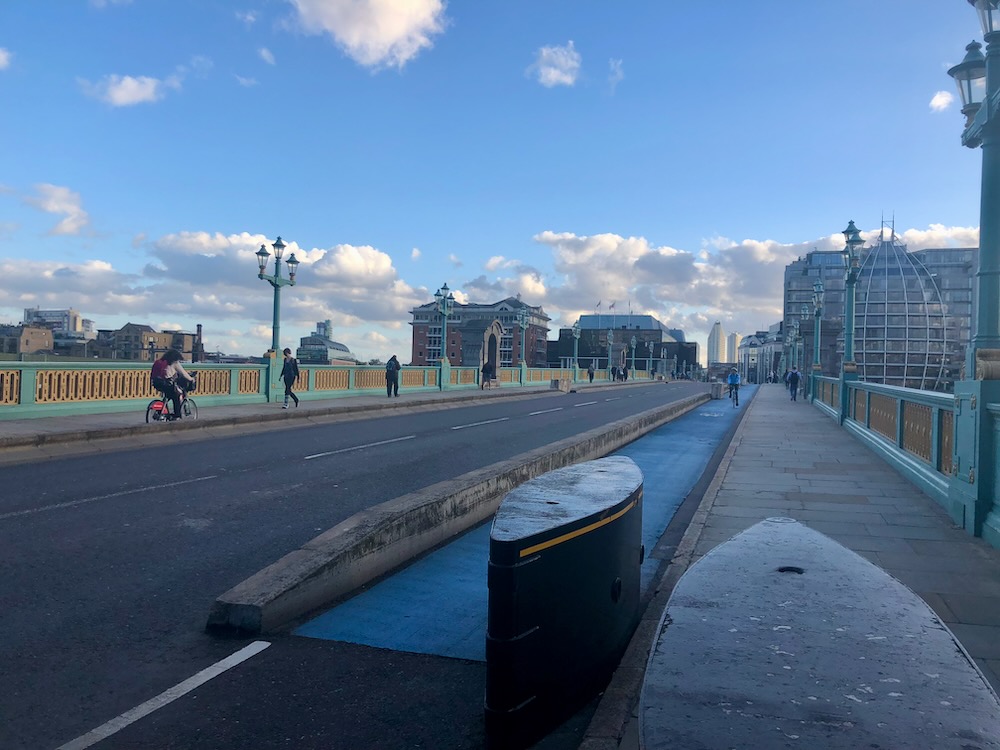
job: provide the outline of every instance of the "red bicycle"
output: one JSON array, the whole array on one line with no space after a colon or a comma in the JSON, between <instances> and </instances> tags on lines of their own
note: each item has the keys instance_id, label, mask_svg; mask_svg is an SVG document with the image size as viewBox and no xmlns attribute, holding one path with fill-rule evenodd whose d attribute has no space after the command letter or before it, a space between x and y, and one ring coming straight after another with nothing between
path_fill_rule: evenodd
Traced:
<instances>
[{"instance_id":1,"label":"red bicycle","mask_svg":"<svg viewBox=\"0 0 1000 750\"><path fill-rule=\"evenodd\" d=\"M146 422L172 421L174 417L172 411L170 400L162 391L157 398L153 399L148 405L146 411ZM197 382L195 374L191 373L193 380L189 383L181 386L182 397L181 408L181 419L198 419L198 408L194 399L190 397L189 393L195 390Z\"/></svg>"}]
</instances>

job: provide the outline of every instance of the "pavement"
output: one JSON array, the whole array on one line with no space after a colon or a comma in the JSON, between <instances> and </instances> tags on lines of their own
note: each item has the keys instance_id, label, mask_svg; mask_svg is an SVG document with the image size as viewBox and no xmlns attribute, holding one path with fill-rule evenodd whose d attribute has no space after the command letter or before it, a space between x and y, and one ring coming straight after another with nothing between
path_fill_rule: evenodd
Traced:
<instances>
[{"instance_id":1,"label":"pavement","mask_svg":"<svg viewBox=\"0 0 1000 750\"><path fill-rule=\"evenodd\" d=\"M592 718L579 750L635 750L639 748L638 701L650 652L671 592L689 567L716 546L768 517L790 517L861 555L919 595L955 635L994 690L1000 690L1000 551L955 526L941 507L807 401L791 402L784 386L766 384L743 409L747 410L725 455L667 569L622 662ZM744 747L755 747L755 739L748 734ZM765 703L773 696L759 695Z\"/></svg>"}]
</instances>

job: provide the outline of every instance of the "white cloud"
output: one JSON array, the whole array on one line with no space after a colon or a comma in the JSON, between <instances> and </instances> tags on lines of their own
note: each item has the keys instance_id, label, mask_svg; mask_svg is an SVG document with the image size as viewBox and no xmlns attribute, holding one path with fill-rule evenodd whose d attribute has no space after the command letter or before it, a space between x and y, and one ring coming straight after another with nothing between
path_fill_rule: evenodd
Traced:
<instances>
[{"instance_id":1,"label":"white cloud","mask_svg":"<svg viewBox=\"0 0 1000 750\"><path fill-rule=\"evenodd\" d=\"M0 70L4 70L8 68L12 59L13 55L8 49L4 48L0 48Z\"/></svg>"},{"instance_id":2,"label":"white cloud","mask_svg":"<svg viewBox=\"0 0 1000 750\"><path fill-rule=\"evenodd\" d=\"M252 78L246 78L238 75L234 75L241 86L249 88L257 85L256 79Z\"/></svg>"},{"instance_id":3,"label":"white cloud","mask_svg":"<svg viewBox=\"0 0 1000 750\"><path fill-rule=\"evenodd\" d=\"M457 268L462 266L463 264L462 260L456 255L453 253L448 255L448 259L451 264Z\"/></svg>"},{"instance_id":4,"label":"white cloud","mask_svg":"<svg viewBox=\"0 0 1000 750\"><path fill-rule=\"evenodd\" d=\"M82 91L87 95L115 107L131 106L142 103L156 102L165 97L164 82L159 79L145 76L134 77L111 74L106 76L96 83L92 83L84 79L77 79Z\"/></svg>"},{"instance_id":5,"label":"white cloud","mask_svg":"<svg viewBox=\"0 0 1000 750\"><path fill-rule=\"evenodd\" d=\"M65 217L54 227L50 230L49 235L79 235L89 223L89 217L82 207L81 196L68 188L49 184L40 184L35 186L38 195L26 197L25 202L48 213L61 214Z\"/></svg>"},{"instance_id":6,"label":"white cloud","mask_svg":"<svg viewBox=\"0 0 1000 750\"><path fill-rule=\"evenodd\" d=\"M576 51L572 40L565 46L548 46L539 48L535 62L528 69L528 74L534 74L538 82L542 85L549 88L559 85L574 86L579 75L582 59Z\"/></svg>"},{"instance_id":7,"label":"white cloud","mask_svg":"<svg viewBox=\"0 0 1000 750\"><path fill-rule=\"evenodd\" d=\"M614 93L618 84L624 79L624 74L621 59L609 59L609 74L608 79L612 93Z\"/></svg>"},{"instance_id":8,"label":"white cloud","mask_svg":"<svg viewBox=\"0 0 1000 750\"><path fill-rule=\"evenodd\" d=\"M186 64L177 65L173 73L162 79L146 76L135 76L111 74L104 76L99 82L93 82L80 78L76 79L84 94L115 107L123 107L159 101L165 97L168 89L177 91L181 90L184 80L190 75L204 77L213 66L212 60L203 56L195 56Z\"/></svg>"},{"instance_id":9,"label":"white cloud","mask_svg":"<svg viewBox=\"0 0 1000 750\"><path fill-rule=\"evenodd\" d=\"M261 59L265 62L272 66L276 64L275 58L273 54L269 49L263 47L258 50L258 54Z\"/></svg>"},{"instance_id":10,"label":"white cloud","mask_svg":"<svg viewBox=\"0 0 1000 750\"><path fill-rule=\"evenodd\" d=\"M935 93L929 104L931 110L937 112L943 111L948 109L954 100L954 96L950 92L941 90Z\"/></svg>"},{"instance_id":11,"label":"white cloud","mask_svg":"<svg viewBox=\"0 0 1000 750\"><path fill-rule=\"evenodd\" d=\"M236 11L235 15L238 20L248 26L252 26L257 20L257 14L253 11Z\"/></svg>"},{"instance_id":12,"label":"white cloud","mask_svg":"<svg viewBox=\"0 0 1000 750\"><path fill-rule=\"evenodd\" d=\"M414 247L411 251L411 260L418 260L421 256L421 252L418 248Z\"/></svg>"},{"instance_id":13,"label":"white cloud","mask_svg":"<svg viewBox=\"0 0 1000 750\"><path fill-rule=\"evenodd\" d=\"M393 67L401 69L422 51L433 46L432 38L442 33L446 24L444 0L290 0L297 12L299 23L307 32L328 34L349 57L362 66L374 68Z\"/></svg>"}]
</instances>

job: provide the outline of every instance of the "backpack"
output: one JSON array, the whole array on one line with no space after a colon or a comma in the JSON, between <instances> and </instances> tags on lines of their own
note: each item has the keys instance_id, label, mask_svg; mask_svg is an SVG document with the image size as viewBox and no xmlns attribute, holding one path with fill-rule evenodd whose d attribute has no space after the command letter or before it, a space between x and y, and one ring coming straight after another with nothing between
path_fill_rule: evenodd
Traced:
<instances>
[{"instance_id":1,"label":"backpack","mask_svg":"<svg viewBox=\"0 0 1000 750\"><path fill-rule=\"evenodd\" d=\"M387 375L393 375L400 369L397 360L390 360L386 365L386 371Z\"/></svg>"},{"instance_id":2,"label":"backpack","mask_svg":"<svg viewBox=\"0 0 1000 750\"><path fill-rule=\"evenodd\" d=\"M151 371L151 381L165 380L167 377L167 370L169 363L165 360L161 358L156 360L152 366Z\"/></svg>"}]
</instances>

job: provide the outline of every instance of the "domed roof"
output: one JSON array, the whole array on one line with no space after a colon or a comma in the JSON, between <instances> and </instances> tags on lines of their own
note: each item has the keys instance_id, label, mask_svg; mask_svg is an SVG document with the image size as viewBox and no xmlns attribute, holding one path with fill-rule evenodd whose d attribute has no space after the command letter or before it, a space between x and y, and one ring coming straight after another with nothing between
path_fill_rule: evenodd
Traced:
<instances>
[{"instance_id":1,"label":"domed roof","mask_svg":"<svg viewBox=\"0 0 1000 750\"><path fill-rule=\"evenodd\" d=\"M928 271L919 258L907 252L906 246L890 231L887 239L884 226L877 243L867 249L861 265L856 288L855 333L854 353L860 380L934 391L947 390L948 352L956 343L957 331L948 314L936 276Z\"/></svg>"}]
</instances>

